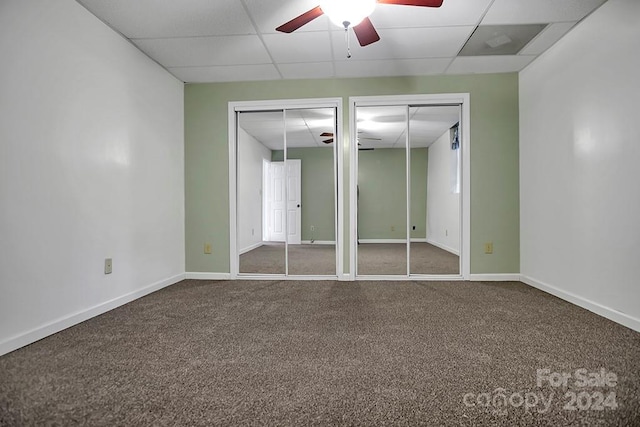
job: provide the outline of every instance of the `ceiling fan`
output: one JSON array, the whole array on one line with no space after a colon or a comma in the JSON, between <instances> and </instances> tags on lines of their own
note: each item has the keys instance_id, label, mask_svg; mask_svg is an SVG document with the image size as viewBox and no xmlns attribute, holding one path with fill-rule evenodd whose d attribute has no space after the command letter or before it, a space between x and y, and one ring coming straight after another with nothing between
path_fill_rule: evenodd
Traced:
<instances>
[{"instance_id":1,"label":"ceiling fan","mask_svg":"<svg viewBox=\"0 0 640 427\"><path fill-rule=\"evenodd\" d=\"M368 17L373 11L378 3L383 4L401 5L439 8L442 4L444 0L323 0L320 5L306 12L278 27L275 30L286 33L291 33L317 18L325 14L335 23L347 31L349 27L353 28L360 45L365 46L377 42L380 38L373 25Z\"/></svg>"},{"instance_id":2,"label":"ceiling fan","mask_svg":"<svg viewBox=\"0 0 640 427\"><path fill-rule=\"evenodd\" d=\"M330 132L324 132L319 135L322 137L329 137L331 138L321 141L326 144L330 144L334 142L334 134ZM357 136L358 141L363 140L370 140L379 141L383 140L381 138L365 137L361 137ZM358 131L359 135L363 131ZM357 145L360 145L359 141Z\"/></svg>"}]
</instances>

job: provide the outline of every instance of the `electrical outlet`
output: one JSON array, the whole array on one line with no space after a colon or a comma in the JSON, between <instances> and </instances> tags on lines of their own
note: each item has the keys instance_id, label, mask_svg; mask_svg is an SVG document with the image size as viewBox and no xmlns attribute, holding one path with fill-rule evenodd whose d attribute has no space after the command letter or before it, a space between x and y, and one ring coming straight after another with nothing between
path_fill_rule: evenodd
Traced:
<instances>
[{"instance_id":1,"label":"electrical outlet","mask_svg":"<svg viewBox=\"0 0 640 427\"><path fill-rule=\"evenodd\" d=\"M212 252L211 244L209 243L205 243L204 248L204 253L207 254L211 254Z\"/></svg>"},{"instance_id":2,"label":"electrical outlet","mask_svg":"<svg viewBox=\"0 0 640 427\"><path fill-rule=\"evenodd\" d=\"M394 227L392 224L391 229L392 232L395 231L395 225Z\"/></svg>"},{"instance_id":3,"label":"electrical outlet","mask_svg":"<svg viewBox=\"0 0 640 427\"><path fill-rule=\"evenodd\" d=\"M252 232L251 230L252 235L253 237L255 233L255 229L252 228Z\"/></svg>"},{"instance_id":4,"label":"electrical outlet","mask_svg":"<svg viewBox=\"0 0 640 427\"><path fill-rule=\"evenodd\" d=\"M310 231L315 231L315 226L313 225L310 226Z\"/></svg>"},{"instance_id":5,"label":"electrical outlet","mask_svg":"<svg viewBox=\"0 0 640 427\"><path fill-rule=\"evenodd\" d=\"M112 260L111 258L107 258L106 260L105 258L104 269L104 274L111 274L112 272Z\"/></svg>"},{"instance_id":6,"label":"electrical outlet","mask_svg":"<svg viewBox=\"0 0 640 427\"><path fill-rule=\"evenodd\" d=\"M492 254L493 252L493 243L491 242L486 242L484 246L485 254Z\"/></svg>"}]
</instances>

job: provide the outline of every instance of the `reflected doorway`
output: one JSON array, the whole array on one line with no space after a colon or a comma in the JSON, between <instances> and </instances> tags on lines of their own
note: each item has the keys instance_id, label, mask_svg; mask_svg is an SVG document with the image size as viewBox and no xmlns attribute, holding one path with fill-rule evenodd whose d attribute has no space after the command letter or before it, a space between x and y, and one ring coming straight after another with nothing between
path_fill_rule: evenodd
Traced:
<instances>
[{"instance_id":1,"label":"reflected doorway","mask_svg":"<svg viewBox=\"0 0 640 427\"><path fill-rule=\"evenodd\" d=\"M234 108L235 141L233 141L235 174L235 237L235 258L232 262L232 276L338 276L338 252L337 187L338 183L337 152L334 136L338 134L336 105L284 108Z\"/></svg>"}]
</instances>

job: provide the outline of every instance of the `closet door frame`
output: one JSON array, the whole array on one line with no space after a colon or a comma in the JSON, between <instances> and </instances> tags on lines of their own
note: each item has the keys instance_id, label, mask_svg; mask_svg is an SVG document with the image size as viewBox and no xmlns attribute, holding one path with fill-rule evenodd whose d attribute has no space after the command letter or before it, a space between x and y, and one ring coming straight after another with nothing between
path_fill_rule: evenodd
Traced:
<instances>
[{"instance_id":1,"label":"closet door frame","mask_svg":"<svg viewBox=\"0 0 640 427\"><path fill-rule=\"evenodd\" d=\"M233 101L228 103L229 188L229 263L230 279L275 280L331 280L342 279L344 268L344 203L341 202L343 185L344 139L342 135L343 123L343 98L314 98L312 99L291 99L256 101ZM237 239L237 128L237 113L243 112L277 110L305 109L315 109L318 108L334 108L336 112L336 120L334 156L334 161L337 183L334 190L336 207L336 275L311 275L245 274L239 277L239 259Z\"/></svg>"},{"instance_id":2,"label":"closet door frame","mask_svg":"<svg viewBox=\"0 0 640 427\"><path fill-rule=\"evenodd\" d=\"M470 162L471 139L470 134L470 93L451 93L444 94L397 95L387 96L361 96L349 98L350 164L350 191L349 204L350 208L349 267L349 280L470 280L470 211L471 207ZM356 112L358 107L379 106L397 107L431 106L453 105L459 105L461 113L460 121L462 174L460 207L461 247L460 255L461 259L461 270L459 274L449 275L408 274L404 275L356 275L357 263L357 206L358 158L357 137L357 123ZM409 213L410 198L407 197L407 208Z\"/></svg>"}]
</instances>

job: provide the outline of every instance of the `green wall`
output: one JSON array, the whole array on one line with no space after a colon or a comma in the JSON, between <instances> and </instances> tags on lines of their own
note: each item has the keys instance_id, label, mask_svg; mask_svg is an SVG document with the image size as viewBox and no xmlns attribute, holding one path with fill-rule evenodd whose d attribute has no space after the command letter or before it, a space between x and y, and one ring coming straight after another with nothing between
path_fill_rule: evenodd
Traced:
<instances>
[{"instance_id":1,"label":"green wall","mask_svg":"<svg viewBox=\"0 0 640 427\"><path fill-rule=\"evenodd\" d=\"M287 153L288 159L301 159L301 182L302 204L301 209L302 215L302 240L335 241L334 175L333 156L333 147L315 147L313 148L288 148ZM272 155L272 161L282 161L285 153L281 150L273 150ZM315 228L311 232L311 226Z\"/></svg>"},{"instance_id":2,"label":"green wall","mask_svg":"<svg viewBox=\"0 0 640 427\"><path fill-rule=\"evenodd\" d=\"M518 73L450 76L432 76L338 79L289 80L225 83L189 84L185 86L185 163L186 271L191 272L229 272L229 250L228 137L228 102L237 101L334 97L344 97L344 134L348 136L348 96L454 93L470 93L471 130L471 273L519 273L518 113ZM349 161L348 140L346 136L343 147L345 155L343 196L341 200L345 205L345 234L348 234ZM484 255L483 244L486 240L494 242L494 254ZM203 242L212 242L213 253L209 255L203 253ZM348 270L348 253L345 253L345 265Z\"/></svg>"}]
</instances>

